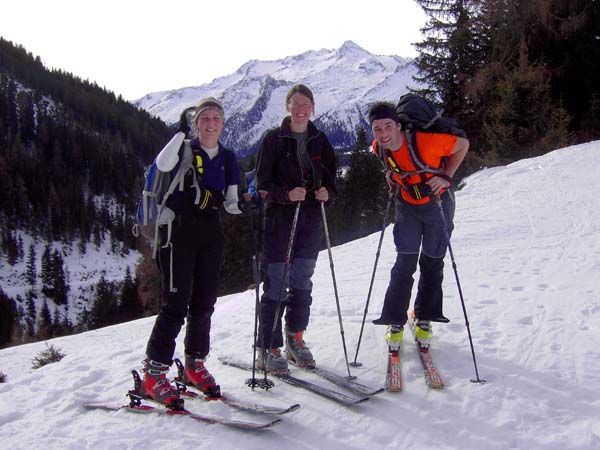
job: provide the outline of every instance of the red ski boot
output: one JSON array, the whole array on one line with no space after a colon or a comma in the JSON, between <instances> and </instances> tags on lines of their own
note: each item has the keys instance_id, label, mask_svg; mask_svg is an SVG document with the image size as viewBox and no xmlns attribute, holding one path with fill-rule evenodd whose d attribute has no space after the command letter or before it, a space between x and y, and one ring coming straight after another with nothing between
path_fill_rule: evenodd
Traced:
<instances>
[{"instance_id":1,"label":"red ski boot","mask_svg":"<svg viewBox=\"0 0 600 450\"><path fill-rule=\"evenodd\" d=\"M209 398L218 398L221 396L220 391L220 386L216 384L215 378L210 373L204 365L205 359L186 355L185 358L185 364L183 374L183 383L191 386L201 391Z\"/></svg>"},{"instance_id":2,"label":"red ski boot","mask_svg":"<svg viewBox=\"0 0 600 450\"><path fill-rule=\"evenodd\" d=\"M142 370L144 374L143 379L140 386L140 390L139 394L143 397L149 398L157 402L165 404L169 408L178 410L183 408L184 401L180 397L178 389L169 382L167 378L167 374L169 370L169 365L148 359L143 361L144 366Z\"/></svg>"}]
</instances>

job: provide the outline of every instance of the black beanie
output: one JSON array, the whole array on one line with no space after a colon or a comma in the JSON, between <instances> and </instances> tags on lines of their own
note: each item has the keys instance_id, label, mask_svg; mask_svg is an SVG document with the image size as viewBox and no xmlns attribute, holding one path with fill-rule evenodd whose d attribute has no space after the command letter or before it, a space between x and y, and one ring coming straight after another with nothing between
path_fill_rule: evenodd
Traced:
<instances>
[{"instance_id":1,"label":"black beanie","mask_svg":"<svg viewBox=\"0 0 600 450\"><path fill-rule=\"evenodd\" d=\"M378 102L371 107L368 114L369 123L372 125L373 121L388 118L393 120L399 123L400 119L397 113L395 107L391 103L385 102Z\"/></svg>"}]
</instances>

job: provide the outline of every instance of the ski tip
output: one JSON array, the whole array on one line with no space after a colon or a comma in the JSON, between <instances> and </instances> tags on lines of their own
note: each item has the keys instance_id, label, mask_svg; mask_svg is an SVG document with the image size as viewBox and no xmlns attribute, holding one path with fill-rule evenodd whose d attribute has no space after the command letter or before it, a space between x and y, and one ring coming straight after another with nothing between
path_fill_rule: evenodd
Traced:
<instances>
[{"instance_id":1,"label":"ski tip","mask_svg":"<svg viewBox=\"0 0 600 450\"><path fill-rule=\"evenodd\" d=\"M371 398L368 396L364 396L356 399L353 403L353 404L357 404L365 402L369 400Z\"/></svg>"},{"instance_id":2,"label":"ski tip","mask_svg":"<svg viewBox=\"0 0 600 450\"><path fill-rule=\"evenodd\" d=\"M292 412L297 410L301 408L301 405L299 404L295 404L291 406L285 411L288 412Z\"/></svg>"}]
</instances>

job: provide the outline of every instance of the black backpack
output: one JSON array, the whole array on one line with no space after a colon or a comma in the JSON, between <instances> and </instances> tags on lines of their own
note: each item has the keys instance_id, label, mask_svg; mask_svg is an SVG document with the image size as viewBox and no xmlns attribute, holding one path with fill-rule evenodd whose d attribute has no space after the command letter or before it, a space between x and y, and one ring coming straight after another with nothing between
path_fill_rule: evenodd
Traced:
<instances>
[{"instance_id":1,"label":"black backpack","mask_svg":"<svg viewBox=\"0 0 600 450\"><path fill-rule=\"evenodd\" d=\"M410 156L414 164L417 169L417 173L427 172L436 174L442 172L443 168L433 168L424 163L419 153L416 142L416 131L434 133L451 134L460 137L466 138L466 133L458 125L454 119L442 116L444 110L438 110L432 102L425 98L416 94L408 93L400 97L396 107L396 111L399 117L406 135ZM408 173L405 175L410 175L413 173Z\"/></svg>"},{"instance_id":2,"label":"black backpack","mask_svg":"<svg viewBox=\"0 0 600 450\"><path fill-rule=\"evenodd\" d=\"M451 134L460 137L466 138L466 132L460 128L455 120L451 118L443 117L443 110L437 110L434 104L429 100L416 94L408 93L400 97L396 106L396 110L403 126L405 130L419 131L435 133Z\"/></svg>"}]
</instances>

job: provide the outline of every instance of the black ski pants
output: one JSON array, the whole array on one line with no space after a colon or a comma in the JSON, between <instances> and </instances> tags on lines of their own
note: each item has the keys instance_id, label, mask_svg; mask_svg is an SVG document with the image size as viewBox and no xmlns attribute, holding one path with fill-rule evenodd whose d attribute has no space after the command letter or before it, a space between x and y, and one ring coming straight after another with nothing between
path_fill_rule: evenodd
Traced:
<instances>
[{"instance_id":1,"label":"black ski pants","mask_svg":"<svg viewBox=\"0 0 600 450\"><path fill-rule=\"evenodd\" d=\"M417 294L414 305L416 318L440 322L449 322L443 315L443 293L442 288L444 263L443 259L447 251L446 223L448 236L452 233L455 207L454 196L451 191L446 191L442 196L442 205L444 217L437 203L433 201L423 205L413 205L399 198L396 203L396 214L393 234L397 253L396 261L391 270L390 281L386 292L381 317L372 322L376 324L388 324L405 325L407 318L417 261L419 265L420 275Z\"/></svg>"},{"instance_id":2,"label":"black ski pants","mask_svg":"<svg viewBox=\"0 0 600 450\"><path fill-rule=\"evenodd\" d=\"M161 275L163 294L163 303L153 328L146 350L147 357L164 364L172 364L177 337L186 319L187 321L184 345L185 354L203 359L209 353L211 320L217 296L219 275L223 260L224 238L218 213L197 213L177 216L173 223L170 243L160 245L157 262ZM161 242L166 242L166 227L161 227Z\"/></svg>"}]
</instances>

